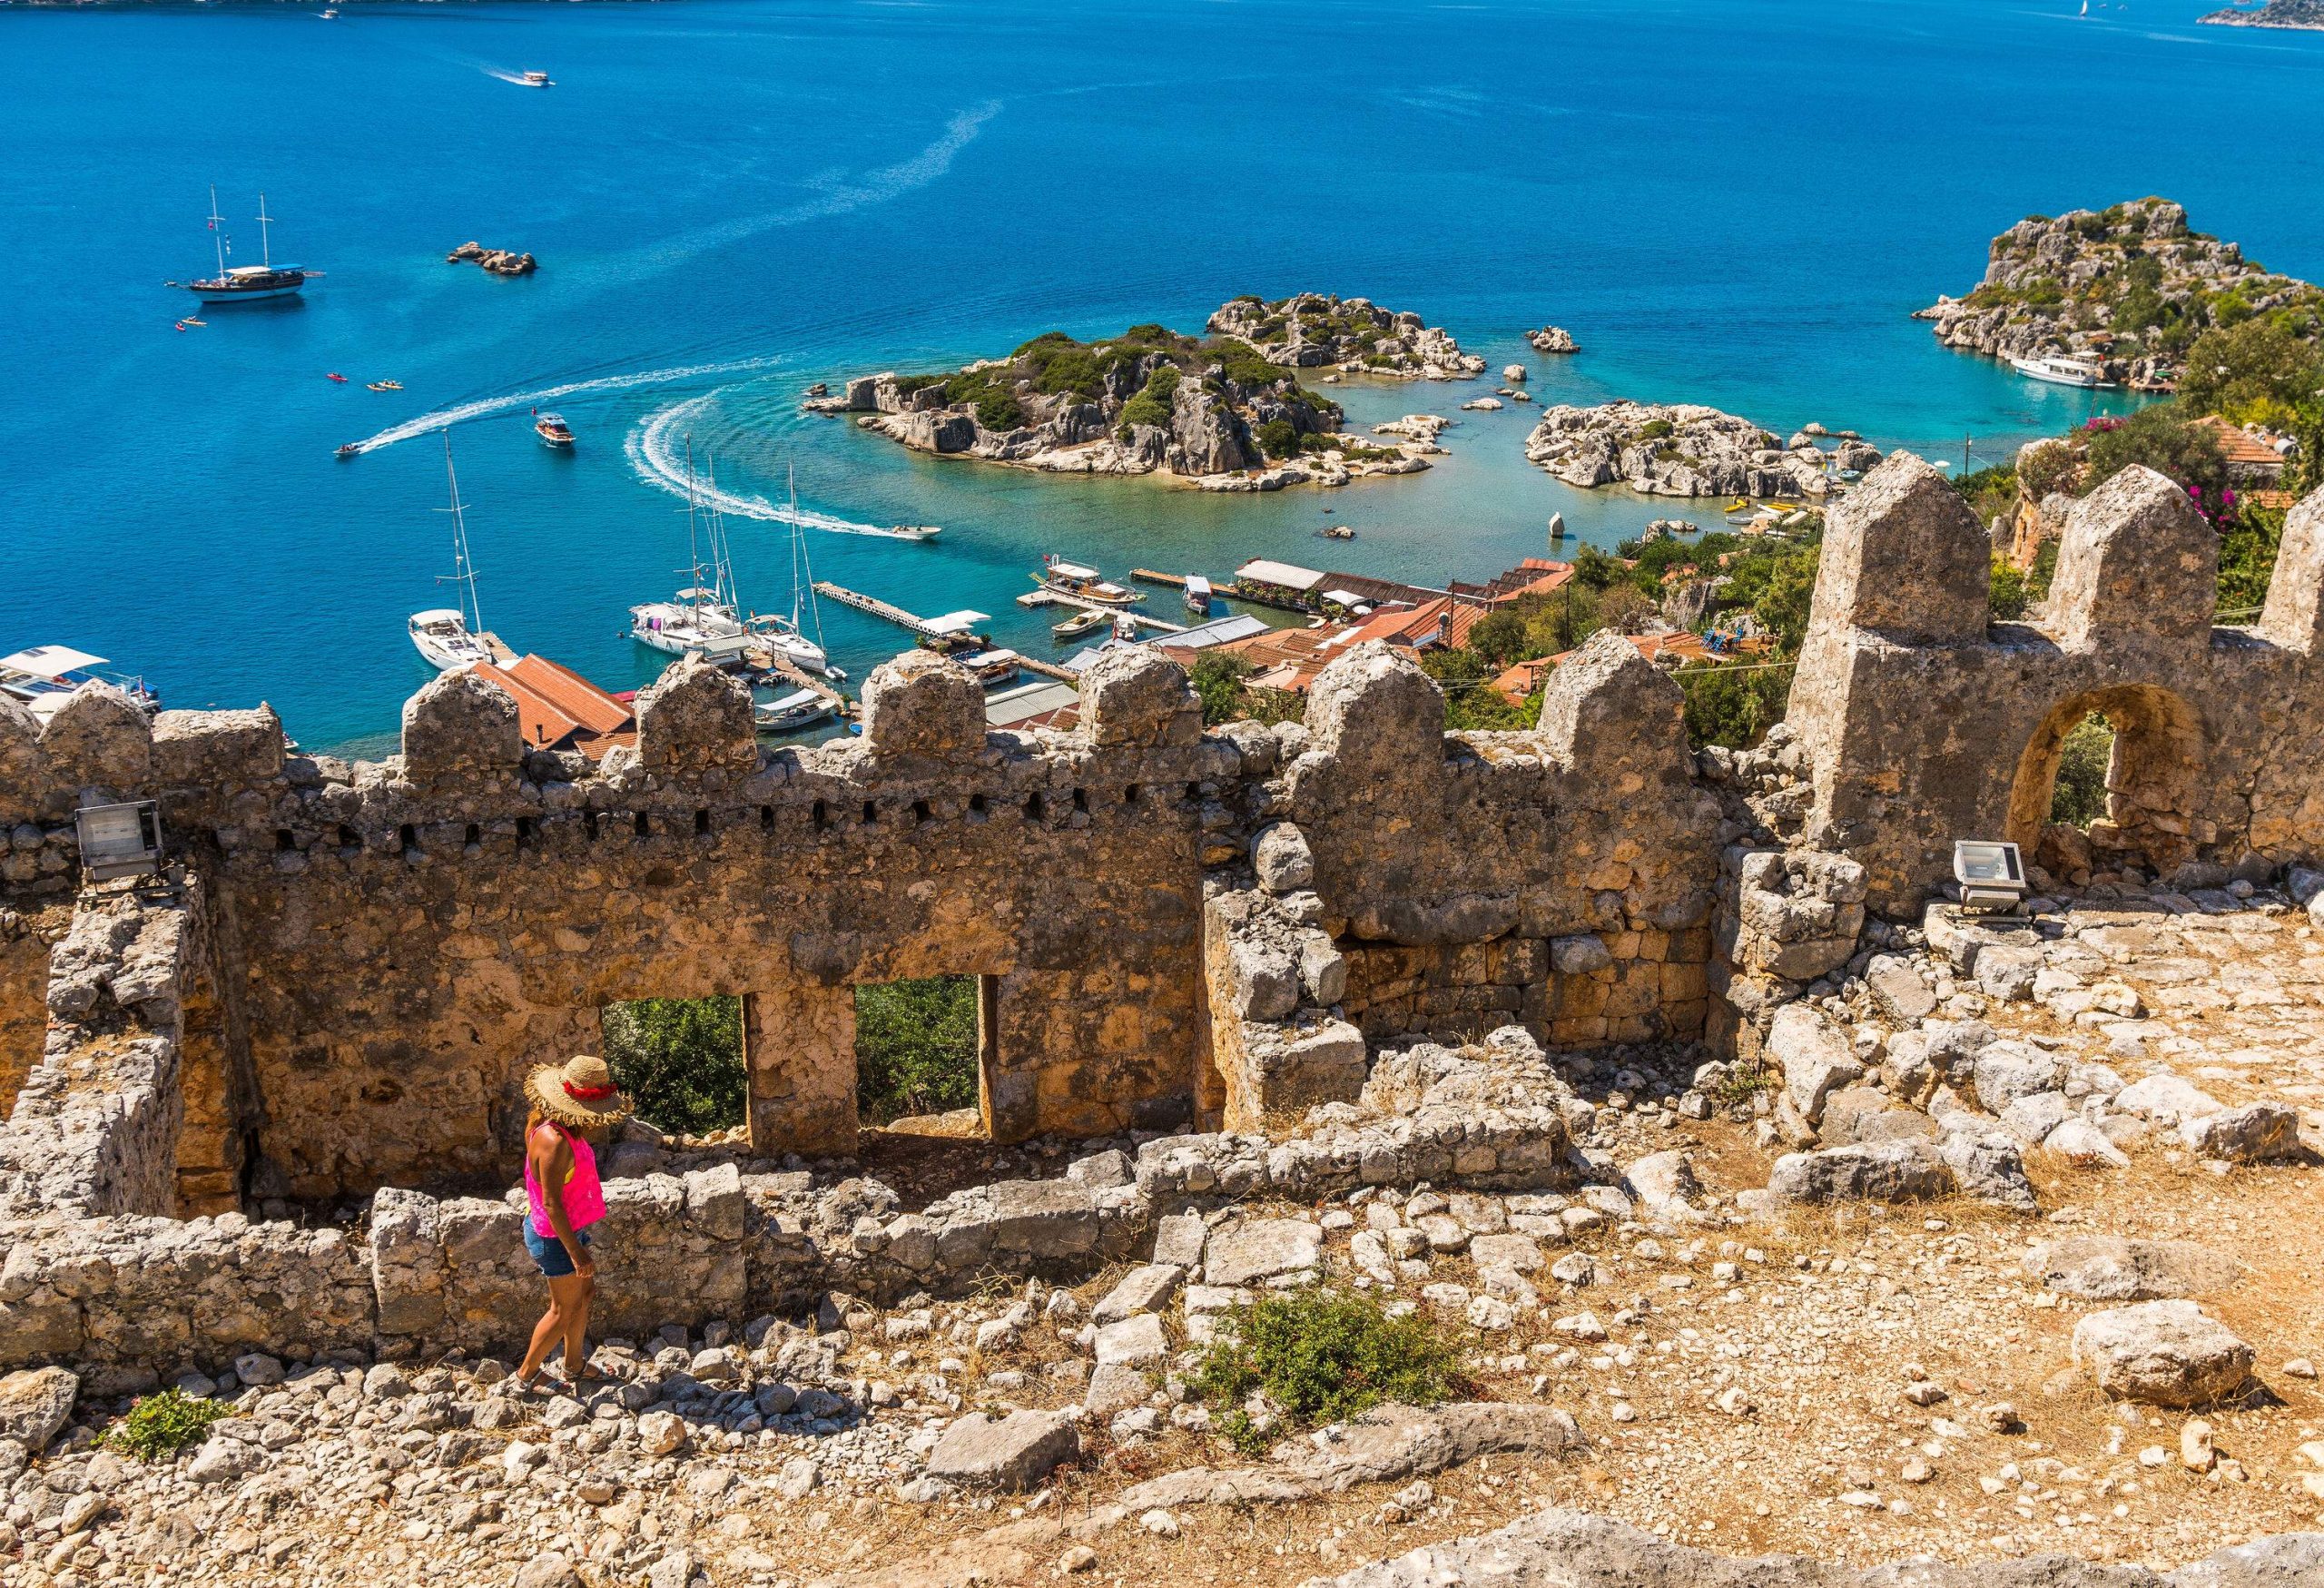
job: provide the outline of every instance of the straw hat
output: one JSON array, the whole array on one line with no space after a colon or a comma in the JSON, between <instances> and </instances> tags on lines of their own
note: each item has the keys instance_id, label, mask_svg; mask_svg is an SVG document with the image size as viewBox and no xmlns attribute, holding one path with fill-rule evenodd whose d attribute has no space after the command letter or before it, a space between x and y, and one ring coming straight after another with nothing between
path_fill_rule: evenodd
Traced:
<instances>
[{"instance_id":1,"label":"straw hat","mask_svg":"<svg viewBox=\"0 0 2324 1588\"><path fill-rule=\"evenodd\" d=\"M545 1064L535 1067L526 1077L524 1090L530 1104L547 1118L567 1127L584 1129L615 1122L633 1111L632 1099L616 1089L608 1068L601 1058L579 1054L561 1065Z\"/></svg>"}]
</instances>

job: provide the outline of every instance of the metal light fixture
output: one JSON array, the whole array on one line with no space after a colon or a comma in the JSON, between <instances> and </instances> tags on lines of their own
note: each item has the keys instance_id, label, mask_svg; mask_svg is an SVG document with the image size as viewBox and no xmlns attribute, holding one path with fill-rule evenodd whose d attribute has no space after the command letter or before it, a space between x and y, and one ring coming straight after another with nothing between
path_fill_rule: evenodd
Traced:
<instances>
[{"instance_id":1,"label":"metal light fixture","mask_svg":"<svg viewBox=\"0 0 2324 1588\"><path fill-rule=\"evenodd\" d=\"M75 825L84 875L90 880L105 881L124 877L159 874L163 848L157 803L150 801L83 807L75 811Z\"/></svg>"},{"instance_id":2,"label":"metal light fixture","mask_svg":"<svg viewBox=\"0 0 2324 1588\"><path fill-rule=\"evenodd\" d=\"M1973 908L2012 908L2021 902L2029 892L2017 843L2007 842L1958 840L1955 845L1954 873L1960 889L1962 905Z\"/></svg>"}]
</instances>

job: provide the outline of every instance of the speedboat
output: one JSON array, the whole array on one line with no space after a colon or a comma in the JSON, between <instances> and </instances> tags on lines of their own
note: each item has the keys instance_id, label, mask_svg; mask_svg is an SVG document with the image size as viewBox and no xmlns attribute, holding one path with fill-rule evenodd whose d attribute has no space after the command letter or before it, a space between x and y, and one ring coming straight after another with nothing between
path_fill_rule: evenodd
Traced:
<instances>
[{"instance_id":1,"label":"speedboat","mask_svg":"<svg viewBox=\"0 0 2324 1588\"><path fill-rule=\"evenodd\" d=\"M1106 612L1094 610L1082 610L1071 617L1052 626L1053 636L1060 642L1073 640L1106 626L1108 619Z\"/></svg>"},{"instance_id":2,"label":"speedboat","mask_svg":"<svg viewBox=\"0 0 2324 1588\"><path fill-rule=\"evenodd\" d=\"M363 449L359 443L345 443L335 449L335 457L340 459L349 459L360 455Z\"/></svg>"},{"instance_id":3,"label":"speedboat","mask_svg":"<svg viewBox=\"0 0 2324 1588\"><path fill-rule=\"evenodd\" d=\"M919 542L932 540L942 533L940 527L923 525L894 525L886 531L887 538Z\"/></svg>"},{"instance_id":4,"label":"speedboat","mask_svg":"<svg viewBox=\"0 0 2324 1588\"><path fill-rule=\"evenodd\" d=\"M574 432L559 414L541 413L537 416L534 428L543 443L553 448L570 449L574 442Z\"/></svg>"},{"instance_id":5,"label":"speedboat","mask_svg":"<svg viewBox=\"0 0 2324 1588\"><path fill-rule=\"evenodd\" d=\"M96 670L111 666L106 658L65 646L41 644L0 658L0 695L19 703L44 725L80 688L91 683L104 683L120 689L149 715L160 708L159 695L140 678Z\"/></svg>"},{"instance_id":6,"label":"speedboat","mask_svg":"<svg viewBox=\"0 0 2324 1588\"><path fill-rule=\"evenodd\" d=\"M2032 379L2048 383L2084 389L2110 388L2112 383L2106 380L2101 369L2088 361L2063 357L2045 356L2035 358L2013 357L2009 362L2016 371Z\"/></svg>"},{"instance_id":7,"label":"speedboat","mask_svg":"<svg viewBox=\"0 0 2324 1588\"><path fill-rule=\"evenodd\" d=\"M272 218L266 213L264 195L261 194L261 263L228 267L224 261L231 246L218 212L214 187L209 227L213 235L216 271L212 277L193 280L185 284L204 304L222 304L281 299L299 294L307 281L321 275L295 265L271 266L268 225Z\"/></svg>"},{"instance_id":8,"label":"speedboat","mask_svg":"<svg viewBox=\"0 0 2324 1588\"><path fill-rule=\"evenodd\" d=\"M833 706L829 697L815 690L802 689L769 702L754 703L753 712L755 725L759 732L779 734L797 731L826 719L832 714Z\"/></svg>"},{"instance_id":9,"label":"speedboat","mask_svg":"<svg viewBox=\"0 0 2324 1588\"><path fill-rule=\"evenodd\" d=\"M522 70L517 80L520 85L536 88L547 88L555 84L545 71L536 70Z\"/></svg>"}]
</instances>

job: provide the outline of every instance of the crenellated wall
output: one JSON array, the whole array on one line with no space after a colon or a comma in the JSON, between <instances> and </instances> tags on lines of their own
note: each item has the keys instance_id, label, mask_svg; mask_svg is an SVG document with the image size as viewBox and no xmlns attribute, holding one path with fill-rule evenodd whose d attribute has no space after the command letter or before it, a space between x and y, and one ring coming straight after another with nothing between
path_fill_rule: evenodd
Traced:
<instances>
[{"instance_id":1,"label":"crenellated wall","mask_svg":"<svg viewBox=\"0 0 2324 1588\"><path fill-rule=\"evenodd\" d=\"M1920 459L1896 453L1833 510L1789 716L1811 758L1816 798L1806 837L1865 864L1875 909L1903 913L1949 874L1956 838L2012 838L2032 857L2046 818L2064 735L2093 711L2104 714L2117 733L2106 815L2089 834L2093 847L2157 874L2196 858L2233 862L2250 852L2280 864L2324 853L2324 492L2292 510L2261 619L2252 626L2214 626L2217 536L2172 482L2144 468L2127 469L2073 508L2046 607L2029 623L1987 623L1988 542L1955 490Z\"/></svg>"}]
</instances>

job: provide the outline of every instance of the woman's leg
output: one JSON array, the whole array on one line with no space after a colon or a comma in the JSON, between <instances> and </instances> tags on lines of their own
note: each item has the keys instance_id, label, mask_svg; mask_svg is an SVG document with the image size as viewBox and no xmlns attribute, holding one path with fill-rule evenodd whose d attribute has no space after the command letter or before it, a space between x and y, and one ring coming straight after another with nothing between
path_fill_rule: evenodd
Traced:
<instances>
[{"instance_id":1,"label":"woman's leg","mask_svg":"<svg viewBox=\"0 0 2324 1588\"><path fill-rule=\"evenodd\" d=\"M594 1275L576 1274L566 1279L552 1282L553 1287L562 1285L572 1287L564 1302L564 1366L567 1377L577 1380L586 1372L587 1355L586 1336L594 1295Z\"/></svg>"},{"instance_id":2,"label":"woman's leg","mask_svg":"<svg viewBox=\"0 0 2324 1588\"><path fill-rule=\"evenodd\" d=\"M543 1366L548 1353L566 1329L561 1288L572 1285L575 1277L547 1279L549 1295L548 1306L532 1333L527 1350L516 1374L519 1380L529 1384Z\"/></svg>"}]
</instances>

